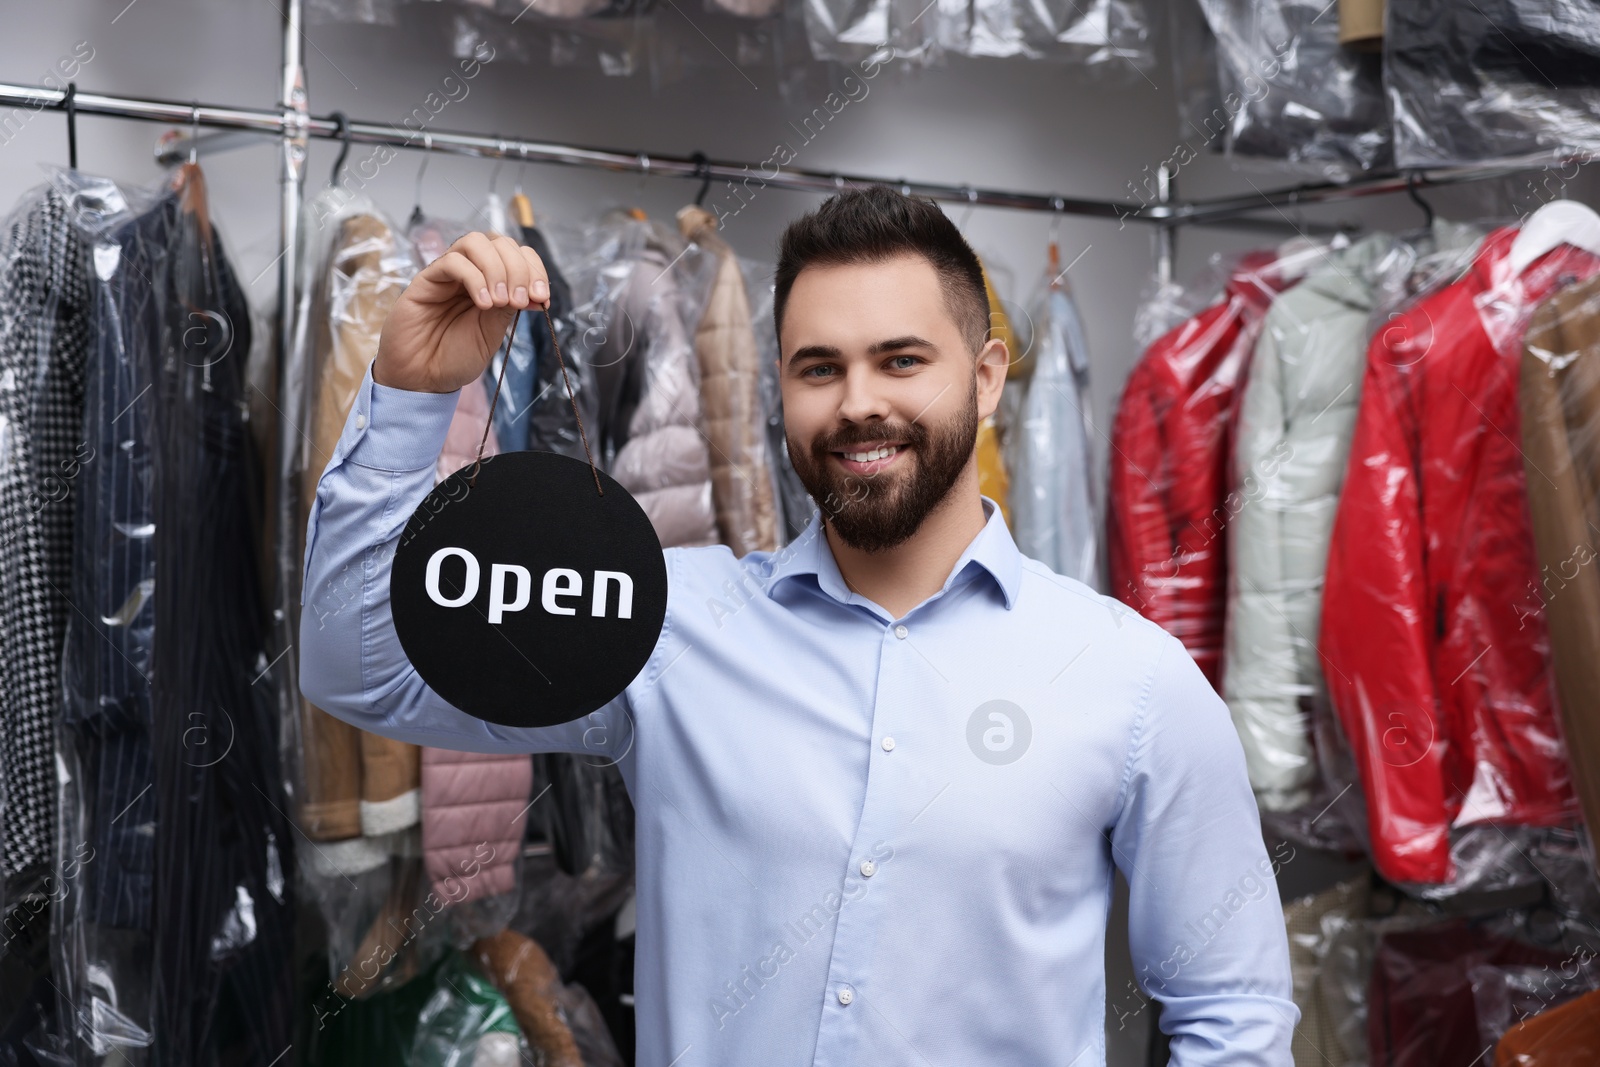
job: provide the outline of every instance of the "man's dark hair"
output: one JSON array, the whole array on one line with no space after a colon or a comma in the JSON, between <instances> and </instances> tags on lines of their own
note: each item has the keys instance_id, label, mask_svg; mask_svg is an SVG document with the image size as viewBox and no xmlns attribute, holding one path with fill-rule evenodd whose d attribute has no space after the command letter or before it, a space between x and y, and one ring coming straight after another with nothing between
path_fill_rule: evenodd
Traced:
<instances>
[{"instance_id":1,"label":"man's dark hair","mask_svg":"<svg viewBox=\"0 0 1600 1067\"><path fill-rule=\"evenodd\" d=\"M818 209L789 224L781 237L775 277L774 322L780 335L787 298L798 274L805 267L871 263L906 254L920 254L932 265L941 280L946 305L974 354L988 338L990 311L979 260L958 229L931 198L904 195L888 186L876 184L831 195Z\"/></svg>"}]
</instances>

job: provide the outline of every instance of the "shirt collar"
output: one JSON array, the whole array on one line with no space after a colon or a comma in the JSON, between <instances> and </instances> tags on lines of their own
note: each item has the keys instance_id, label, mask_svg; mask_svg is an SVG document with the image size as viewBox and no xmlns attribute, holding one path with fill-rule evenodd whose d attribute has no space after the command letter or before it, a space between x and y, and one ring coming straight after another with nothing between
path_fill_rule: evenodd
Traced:
<instances>
[{"instance_id":1,"label":"shirt collar","mask_svg":"<svg viewBox=\"0 0 1600 1067\"><path fill-rule=\"evenodd\" d=\"M952 569L941 590L947 593L970 568L988 574L1002 593L1007 609L1013 606L1018 594L1022 572L1022 558L997 503L986 495L980 495L987 523L969 544ZM804 531L768 559L765 566L770 575L765 591L771 596L783 580L809 574L816 576L818 587L841 603L866 602L850 590L844 581L822 528L821 509L815 510Z\"/></svg>"}]
</instances>

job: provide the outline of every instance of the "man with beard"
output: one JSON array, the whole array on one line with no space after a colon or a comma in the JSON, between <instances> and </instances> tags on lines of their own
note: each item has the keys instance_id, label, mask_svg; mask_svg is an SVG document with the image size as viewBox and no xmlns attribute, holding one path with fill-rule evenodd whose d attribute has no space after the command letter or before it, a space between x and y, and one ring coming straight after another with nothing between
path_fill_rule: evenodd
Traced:
<instances>
[{"instance_id":1,"label":"man with beard","mask_svg":"<svg viewBox=\"0 0 1600 1067\"><path fill-rule=\"evenodd\" d=\"M544 306L548 291L538 257L509 241L471 234L419 275L394 309L310 515L304 604L359 574L358 610L302 613L301 688L316 705L366 730L415 743L491 752L566 751L617 760L637 809L636 1058L641 1067L979 1064L1019 1067L1105 1063L1104 935L1115 869L1129 881L1129 934L1140 988L1159 1002L1175 1065L1286 1065L1295 1020L1281 908L1238 741L1225 706L1178 641L1117 602L1020 554L994 501L980 495L974 455L976 428L999 404L1008 352L992 338L978 259L934 203L873 186L839 194L789 226L781 240L774 298L785 426L792 462L819 509L793 544L736 558L727 547L667 548L668 618L651 659L623 694L584 721L536 729L502 728L462 714L421 682L394 637L385 560L427 489L459 389L477 381L517 309Z\"/></svg>"}]
</instances>

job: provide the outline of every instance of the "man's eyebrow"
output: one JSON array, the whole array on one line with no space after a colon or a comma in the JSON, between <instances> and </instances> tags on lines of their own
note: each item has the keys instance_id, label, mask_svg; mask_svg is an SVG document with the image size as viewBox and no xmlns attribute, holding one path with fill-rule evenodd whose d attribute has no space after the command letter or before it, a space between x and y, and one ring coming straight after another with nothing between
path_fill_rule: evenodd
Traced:
<instances>
[{"instance_id":1,"label":"man's eyebrow","mask_svg":"<svg viewBox=\"0 0 1600 1067\"><path fill-rule=\"evenodd\" d=\"M937 346L930 341L914 335L906 335L876 342L869 346L866 353L873 355L908 348L921 348L937 350ZM800 347L792 354L788 362L792 365L807 359L821 359L840 358L843 352L835 346L817 344Z\"/></svg>"},{"instance_id":2,"label":"man's eyebrow","mask_svg":"<svg viewBox=\"0 0 1600 1067\"><path fill-rule=\"evenodd\" d=\"M936 350L936 346L932 342L914 335L906 335L874 343L867 350L869 355L877 355L884 352L906 348L923 348Z\"/></svg>"},{"instance_id":3,"label":"man's eyebrow","mask_svg":"<svg viewBox=\"0 0 1600 1067\"><path fill-rule=\"evenodd\" d=\"M807 359L816 359L839 358L843 354L837 347L819 344L804 346L796 350L788 360L791 365Z\"/></svg>"}]
</instances>

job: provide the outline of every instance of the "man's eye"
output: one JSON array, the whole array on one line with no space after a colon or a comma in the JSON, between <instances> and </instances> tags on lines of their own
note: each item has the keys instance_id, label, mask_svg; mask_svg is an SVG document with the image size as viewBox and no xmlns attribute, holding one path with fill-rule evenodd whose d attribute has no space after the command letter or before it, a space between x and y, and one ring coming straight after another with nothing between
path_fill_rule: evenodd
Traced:
<instances>
[{"instance_id":1,"label":"man's eye","mask_svg":"<svg viewBox=\"0 0 1600 1067\"><path fill-rule=\"evenodd\" d=\"M811 376L813 371L825 371L833 369L826 365L816 365L802 371L801 375L802 377Z\"/></svg>"},{"instance_id":2,"label":"man's eye","mask_svg":"<svg viewBox=\"0 0 1600 1067\"><path fill-rule=\"evenodd\" d=\"M896 369L911 369L911 365L921 362L920 357L909 355L900 355L891 358L896 362L903 360L911 361L909 364L897 366Z\"/></svg>"}]
</instances>

